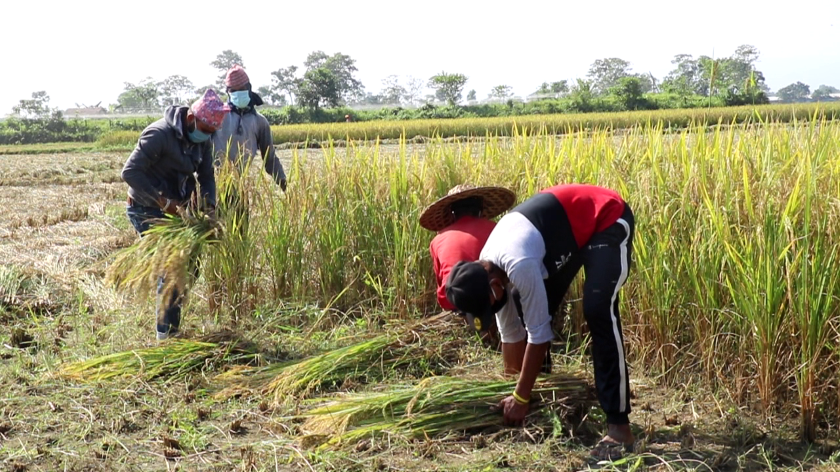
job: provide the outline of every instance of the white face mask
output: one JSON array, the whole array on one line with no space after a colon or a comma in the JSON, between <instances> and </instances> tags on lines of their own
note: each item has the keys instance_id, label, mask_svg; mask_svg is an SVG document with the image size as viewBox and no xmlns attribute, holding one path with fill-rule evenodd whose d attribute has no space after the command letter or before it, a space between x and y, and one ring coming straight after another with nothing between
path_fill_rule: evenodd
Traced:
<instances>
[{"instance_id":1,"label":"white face mask","mask_svg":"<svg viewBox=\"0 0 840 472\"><path fill-rule=\"evenodd\" d=\"M250 103L250 91L246 90L241 91L234 91L230 92L230 100L233 105L240 109L248 107Z\"/></svg>"}]
</instances>

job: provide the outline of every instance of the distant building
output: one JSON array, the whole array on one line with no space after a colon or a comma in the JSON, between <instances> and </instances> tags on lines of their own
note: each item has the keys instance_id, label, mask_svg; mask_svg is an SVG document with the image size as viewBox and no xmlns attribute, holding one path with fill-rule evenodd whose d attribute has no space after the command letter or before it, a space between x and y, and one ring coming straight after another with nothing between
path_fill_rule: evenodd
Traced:
<instances>
[{"instance_id":1,"label":"distant building","mask_svg":"<svg viewBox=\"0 0 840 472\"><path fill-rule=\"evenodd\" d=\"M64 111L64 117L73 117L77 116L82 117L87 116L104 115L108 113L107 109L100 107L88 107L84 108L70 108Z\"/></svg>"}]
</instances>

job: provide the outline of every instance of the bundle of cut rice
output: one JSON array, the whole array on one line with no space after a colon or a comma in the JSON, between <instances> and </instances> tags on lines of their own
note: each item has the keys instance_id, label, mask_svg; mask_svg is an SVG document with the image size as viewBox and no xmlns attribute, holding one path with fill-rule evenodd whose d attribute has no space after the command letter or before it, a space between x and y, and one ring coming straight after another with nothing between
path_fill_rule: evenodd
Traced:
<instances>
[{"instance_id":1,"label":"bundle of cut rice","mask_svg":"<svg viewBox=\"0 0 840 472\"><path fill-rule=\"evenodd\" d=\"M155 220L143 237L135 244L119 251L106 273L106 278L119 290L131 291L142 296L147 296L154 292L163 276L162 294L167 300L174 289L182 293L194 282L197 264L205 248L217 241L217 233L220 229L218 222L201 212L183 211L180 216L167 215L163 218Z\"/></svg>"},{"instance_id":2,"label":"bundle of cut rice","mask_svg":"<svg viewBox=\"0 0 840 472\"><path fill-rule=\"evenodd\" d=\"M59 369L58 376L78 381L99 381L125 377L138 377L148 380L156 378L165 378L169 380L180 378L192 372L211 369L215 366L231 364L252 363L257 360L256 350L254 346L240 340L230 333L224 332L206 336L199 340L174 339L161 345L149 348L126 351L67 364Z\"/></svg>"},{"instance_id":3,"label":"bundle of cut rice","mask_svg":"<svg viewBox=\"0 0 840 472\"><path fill-rule=\"evenodd\" d=\"M463 324L459 324L449 312L438 315L386 333L370 339L294 362L290 362L268 367L257 375L260 379L271 378L261 389L263 394L272 396L277 404L289 398L342 385L346 381L362 383L372 383L387 378L421 377L443 373L454 364L466 343L466 337L463 333Z\"/></svg>"},{"instance_id":4,"label":"bundle of cut rice","mask_svg":"<svg viewBox=\"0 0 840 472\"><path fill-rule=\"evenodd\" d=\"M337 395L327 400L316 400L313 407L299 417L305 420L301 428L307 437L324 439L322 447L355 441L378 434L399 434L410 438L435 437L501 426L503 414L495 408L502 399L511 394L517 382L513 380L441 377L429 377L415 384L383 386L382 391L371 391ZM554 374L538 380L532 392L532 401L528 419L532 422L545 422L547 428L552 427L545 412L549 410L562 414L577 406L584 406L592 402L591 390L586 381L566 375Z\"/></svg>"}]
</instances>

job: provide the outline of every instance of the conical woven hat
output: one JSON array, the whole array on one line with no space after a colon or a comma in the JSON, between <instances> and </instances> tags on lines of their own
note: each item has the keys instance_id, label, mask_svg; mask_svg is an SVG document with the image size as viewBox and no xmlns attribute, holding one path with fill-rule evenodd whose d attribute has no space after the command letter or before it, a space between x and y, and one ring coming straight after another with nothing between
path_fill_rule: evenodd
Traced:
<instances>
[{"instance_id":1,"label":"conical woven hat","mask_svg":"<svg viewBox=\"0 0 840 472\"><path fill-rule=\"evenodd\" d=\"M467 184L461 184L450 189L447 195L430 205L423 213L420 218L421 226L431 231L438 231L453 223L454 219L450 207L455 202L468 198L477 196L482 197L484 203L482 213L483 218L492 219L507 210L514 204L516 197L514 193L506 188L493 186L477 187Z\"/></svg>"}]
</instances>

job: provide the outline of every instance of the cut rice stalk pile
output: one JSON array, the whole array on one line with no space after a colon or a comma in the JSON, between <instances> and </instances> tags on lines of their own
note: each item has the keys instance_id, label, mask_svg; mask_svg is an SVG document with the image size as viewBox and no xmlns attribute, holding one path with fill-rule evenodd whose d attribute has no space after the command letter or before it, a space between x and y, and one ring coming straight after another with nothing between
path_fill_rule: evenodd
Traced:
<instances>
[{"instance_id":1,"label":"cut rice stalk pile","mask_svg":"<svg viewBox=\"0 0 840 472\"><path fill-rule=\"evenodd\" d=\"M167 298L176 289L181 293L194 282L194 268L206 246L215 242L220 226L205 214L199 212L183 211L180 216L170 216L155 220L139 242L118 252L115 259L106 272L107 280L120 290L131 291L142 296L150 295L157 287L161 276L165 276L162 289L163 296Z\"/></svg>"},{"instance_id":2,"label":"cut rice stalk pile","mask_svg":"<svg viewBox=\"0 0 840 472\"><path fill-rule=\"evenodd\" d=\"M314 390L337 386L348 380L370 383L394 376L398 377L435 375L443 373L458 359L467 337L459 332L464 327L458 323L457 316L449 313L444 313L365 341L291 363L285 363L276 367L271 366L258 375L262 378L269 376L273 377L262 389L263 394L273 396L275 403L281 403L289 397L307 394Z\"/></svg>"},{"instance_id":3,"label":"cut rice stalk pile","mask_svg":"<svg viewBox=\"0 0 840 472\"><path fill-rule=\"evenodd\" d=\"M169 380L182 377L189 373L201 370L208 370L219 364L232 364L251 363L257 360L258 355L254 346L237 339L229 333L218 333L199 340L174 339L161 345L150 348L126 351L64 365L58 372L58 376L78 381L93 382L125 377L138 377L148 380L165 377Z\"/></svg>"},{"instance_id":4,"label":"cut rice stalk pile","mask_svg":"<svg viewBox=\"0 0 840 472\"><path fill-rule=\"evenodd\" d=\"M323 441L321 447L351 443L378 434L397 434L412 438L432 438L454 433L473 432L502 425L502 412L495 408L502 399L511 394L517 384L515 380L457 378L441 376L427 378L416 384L397 386L384 386L382 392L362 392L337 396L330 400L313 400L315 406L299 417L305 420L300 428L310 442ZM593 399L590 388L585 380L561 374L553 374L537 381L532 393L531 409L526 422L551 428L547 412L552 411L563 417L576 407L587 406Z\"/></svg>"}]
</instances>

